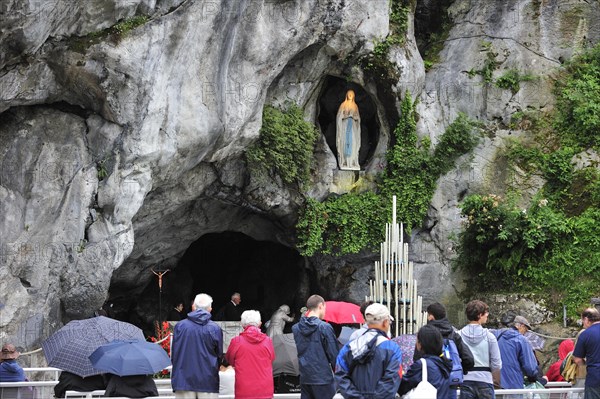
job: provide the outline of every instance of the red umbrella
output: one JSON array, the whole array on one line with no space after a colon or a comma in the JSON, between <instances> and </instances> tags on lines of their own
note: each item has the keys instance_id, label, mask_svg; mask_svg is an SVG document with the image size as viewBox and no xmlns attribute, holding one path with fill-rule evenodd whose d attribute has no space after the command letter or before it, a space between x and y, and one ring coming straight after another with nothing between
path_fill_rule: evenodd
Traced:
<instances>
[{"instance_id":1,"label":"red umbrella","mask_svg":"<svg viewBox=\"0 0 600 399\"><path fill-rule=\"evenodd\" d=\"M360 307L357 305L352 303L335 301L325 301L326 307L324 320L327 321L339 324L345 324L364 323L364 319L360 311Z\"/></svg>"}]
</instances>

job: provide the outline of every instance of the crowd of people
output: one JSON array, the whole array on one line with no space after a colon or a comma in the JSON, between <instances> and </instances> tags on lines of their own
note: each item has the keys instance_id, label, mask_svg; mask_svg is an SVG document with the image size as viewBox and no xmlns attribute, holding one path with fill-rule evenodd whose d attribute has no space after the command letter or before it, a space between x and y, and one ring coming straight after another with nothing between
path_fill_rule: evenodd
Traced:
<instances>
[{"instance_id":1,"label":"crowd of people","mask_svg":"<svg viewBox=\"0 0 600 399\"><path fill-rule=\"evenodd\" d=\"M332 326L323 320L326 312L326 302L320 295L312 295L308 299L301 318L292 328L299 360L301 399L331 399L338 391L344 398L375 398L382 399L405 395L418 386L426 369L428 382L436 388L438 398L456 398L458 387L462 398L495 398L494 388L518 389L531 384L545 385L547 381L559 381L562 377L554 364L544 376L533 350L525 335L532 327L524 316L515 316L506 328L495 330L485 328L489 314L489 308L484 302L475 300L468 303L465 312L469 323L460 330L453 327L447 319L444 306L438 303L431 304L427 309L429 322L418 331L412 365L403 371L401 349L390 337L391 316L388 307L378 303L366 303L361 307L366 323L351 336L348 343L340 346ZM218 324L211 320L212 298L206 294L198 294L188 317L177 324L174 329L172 360L172 385L177 398L219 398L219 366L223 367L223 333ZM234 391L236 398L272 399L274 392L272 365L275 355L271 338L261 331L261 317L258 311L248 310L241 313L242 333L233 339L224 356L227 365L235 369ZM588 368L585 380L585 399L597 399L600 391L600 314L593 308L582 312L584 331L578 336L576 345L569 339L558 348L562 358L572 349L573 361ZM453 360L447 352L450 340L457 351L455 362L459 362L462 375L459 384L452 380ZM289 317L289 307L277 309L281 316Z\"/></svg>"},{"instance_id":2,"label":"crowd of people","mask_svg":"<svg viewBox=\"0 0 600 399\"><path fill-rule=\"evenodd\" d=\"M345 398L370 398L385 399L408 394L419 388L424 376L437 392L437 398L455 399L459 387L461 399L495 398L495 388L518 389L531 384L545 385L549 381L564 381L566 360L573 362L576 372L567 379L575 385L585 386L584 399L600 399L600 313L593 307L582 312L583 329L574 341L565 339L558 347L559 360L551 365L546 374L542 373L534 352L525 335L533 327L525 317L518 315L509 322L507 328L494 330L485 328L490 308L482 301L474 300L465 305L468 324L458 331L446 318L446 309L438 302L427 307L428 323L417 332L412 365L403 369L401 348L390 338L391 314L384 304L368 302L361 307L366 324L353 334L345 345L340 345L332 326L325 321L326 303L322 296L313 295L308 298L300 320L291 327L298 354L301 399L332 399L337 391ZM171 357L172 363L171 385L177 399L218 398L220 393L234 393L240 399L268 399L274 396L273 364L275 353L271 337L261 331L262 322L260 312L248 309L239 314L243 331L231 341L227 350L223 351L223 330L211 317L213 298L204 293L195 296L191 312L174 326ZM17 362L19 353L13 345L4 344L0 357L0 381L25 381L25 374ZM110 382L112 390L145 387L146 381L121 381L113 378ZM236 293L232 298L231 312L239 312L240 295ZM289 306L277 310L284 323L289 317ZM67 384L66 379L55 388L56 396L60 397ZM157 395L155 387L144 392L144 397ZM106 378L97 384L109 393ZM63 371L61 378L82 378ZM226 387L233 381L233 389ZM455 374L459 365L459 378ZM90 390L87 385L81 390ZM275 330L282 330L281 324Z\"/></svg>"}]
</instances>

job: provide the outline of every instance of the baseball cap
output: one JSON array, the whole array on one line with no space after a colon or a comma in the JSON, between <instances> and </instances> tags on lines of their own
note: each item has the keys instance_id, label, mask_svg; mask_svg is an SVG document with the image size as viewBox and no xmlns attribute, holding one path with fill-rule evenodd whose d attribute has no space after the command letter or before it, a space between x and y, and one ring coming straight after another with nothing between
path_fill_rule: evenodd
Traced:
<instances>
[{"instance_id":1,"label":"baseball cap","mask_svg":"<svg viewBox=\"0 0 600 399\"><path fill-rule=\"evenodd\" d=\"M368 306L365 311L365 317L367 324L376 323L380 323L386 319L393 320L393 319L390 315L389 309L384 305L377 303L375 303Z\"/></svg>"},{"instance_id":2,"label":"baseball cap","mask_svg":"<svg viewBox=\"0 0 600 399\"><path fill-rule=\"evenodd\" d=\"M525 317L521 316L516 316L514 320L515 325L517 323L524 325L530 330L532 330L532 327L529 322Z\"/></svg>"}]
</instances>

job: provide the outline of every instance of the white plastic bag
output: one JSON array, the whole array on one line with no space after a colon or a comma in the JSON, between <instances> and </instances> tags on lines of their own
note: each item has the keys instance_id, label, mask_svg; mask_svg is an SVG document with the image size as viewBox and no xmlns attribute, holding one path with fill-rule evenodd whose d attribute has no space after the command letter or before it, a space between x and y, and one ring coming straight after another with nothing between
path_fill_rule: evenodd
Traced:
<instances>
[{"instance_id":1,"label":"white plastic bag","mask_svg":"<svg viewBox=\"0 0 600 399\"><path fill-rule=\"evenodd\" d=\"M421 357L422 367L422 381L414 388L403 396L403 399L437 399L437 389L431 384L427 380L427 364L425 359Z\"/></svg>"}]
</instances>

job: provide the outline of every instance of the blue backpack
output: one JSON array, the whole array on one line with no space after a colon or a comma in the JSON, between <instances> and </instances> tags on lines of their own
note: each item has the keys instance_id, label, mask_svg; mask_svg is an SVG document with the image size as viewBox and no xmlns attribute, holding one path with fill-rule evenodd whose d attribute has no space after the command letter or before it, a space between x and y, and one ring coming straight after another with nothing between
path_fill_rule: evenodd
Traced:
<instances>
[{"instance_id":1,"label":"blue backpack","mask_svg":"<svg viewBox=\"0 0 600 399\"><path fill-rule=\"evenodd\" d=\"M452 370L449 378L451 387L457 387L461 385L463 381L463 370L460 356L455 343L452 339L444 339L443 352L444 356L452 362Z\"/></svg>"}]
</instances>

